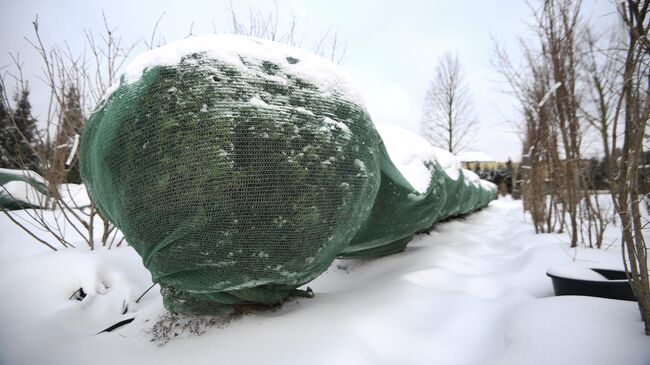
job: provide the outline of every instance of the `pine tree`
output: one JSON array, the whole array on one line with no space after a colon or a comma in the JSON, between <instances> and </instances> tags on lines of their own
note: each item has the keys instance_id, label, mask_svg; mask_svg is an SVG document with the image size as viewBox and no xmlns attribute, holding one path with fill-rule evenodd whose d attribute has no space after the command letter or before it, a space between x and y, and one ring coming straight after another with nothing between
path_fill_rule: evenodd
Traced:
<instances>
[{"instance_id":1,"label":"pine tree","mask_svg":"<svg viewBox=\"0 0 650 365\"><path fill-rule=\"evenodd\" d=\"M512 159L508 158L506 165L504 180L506 186L506 190L508 194L513 194L513 179L514 171Z\"/></svg>"},{"instance_id":2,"label":"pine tree","mask_svg":"<svg viewBox=\"0 0 650 365\"><path fill-rule=\"evenodd\" d=\"M40 148L40 144L36 121L31 112L31 105L29 101L29 89L26 87L15 94L15 100L16 103L12 118L8 129L10 142L9 143L11 150L14 154L13 159L10 163L10 168L17 168L28 169L40 172L40 164L37 152Z\"/></svg>"},{"instance_id":3,"label":"pine tree","mask_svg":"<svg viewBox=\"0 0 650 365\"><path fill-rule=\"evenodd\" d=\"M0 168L7 168L11 167L9 162L13 160L13 154L10 153L12 147L10 140L10 133L9 135L10 127L9 112L5 103L3 89L0 83Z\"/></svg>"}]
</instances>

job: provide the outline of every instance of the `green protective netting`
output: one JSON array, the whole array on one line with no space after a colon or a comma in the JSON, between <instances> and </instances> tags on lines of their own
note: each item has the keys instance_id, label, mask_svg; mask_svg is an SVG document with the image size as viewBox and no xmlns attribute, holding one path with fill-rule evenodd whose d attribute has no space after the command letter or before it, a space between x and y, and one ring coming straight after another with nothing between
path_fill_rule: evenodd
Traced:
<instances>
[{"instance_id":1,"label":"green protective netting","mask_svg":"<svg viewBox=\"0 0 650 365\"><path fill-rule=\"evenodd\" d=\"M373 124L356 93L334 65L305 51L281 44L247 37L225 36L203 36L176 42L138 56L102 101L84 128L80 151L81 175L90 195L103 215L121 230L161 288L165 306L173 312L215 313L232 304L249 303L275 304L292 295L311 295L310 291L296 290L326 270L336 256L374 256L396 251L393 247L405 244L416 231L429 227L443 215L447 203L445 174L434 161L430 162L432 182L426 194L418 194L393 165ZM471 211L492 198L492 191L482 199L475 199L454 214ZM473 186L457 188L472 197L481 195Z\"/></svg>"},{"instance_id":2,"label":"green protective netting","mask_svg":"<svg viewBox=\"0 0 650 365\"><path fill-rule=\"evenodd\" d=\"M436 222L451 217L467 214L484 207L491 201L495 199L497 190L495 185L479 179L473 172L454 166L449 168L457 173L458 177L452 178L439 163L436 158L450 157L448 153L431 147L418 136L404 130L393 126L386 131L387 137L396 137L391 134L401 134L401 143L394 147L417 149L417 144L425 150L423 156L411 155L408 159L419 158L427 174L427 189L421 192L414 188L394 164L384 146L380 144L380 159L381 181L379 190L369 216L351 242L338 256L344 258L359 258L380 256L395 253L404 249L414 234L431 229ZM432 156L427 160L427 153Z\"/></svg>"},{"instance_id":3,"label":"green protective netting","mask_svg":"<svg viewBox=\"0 0 650 365\"><path fill-rule=\"evenodd\" d=\"M47 193L47 187L43 178L35 172L30 170L20 170L0 168L0 208L6 210L14 210L34 208L40 208L43 198Z\"/></svg>"}]
</instances>

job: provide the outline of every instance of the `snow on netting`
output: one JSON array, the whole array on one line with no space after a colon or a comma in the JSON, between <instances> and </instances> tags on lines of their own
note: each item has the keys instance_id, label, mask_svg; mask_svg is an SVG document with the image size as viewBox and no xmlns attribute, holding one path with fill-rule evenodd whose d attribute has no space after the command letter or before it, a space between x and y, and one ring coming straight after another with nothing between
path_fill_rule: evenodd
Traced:
<instances>
[{"instance_id":1,"label":"snow on netting","mask_svg":"<svg viewBox=\"0 0 650 365\"><path fill-rule=\"evenodd\" d=\"M497 189L495 185L481 179L473 172L463 169L457 159L449 152L432 146L421 137L398 126L383 124L377 124L378 129L383 140L379 147L381 180L380 187L369 216L351 242L338 256L347 258L379 256L398 252L404 249L415 233L430 230L435 223L446 218L470 213L485 206L496 197Z\"/></svg>"},{"instance_id":2,"label":"snow on netting","mask_svg":"<svg viewBox=\"0 0 650 365\"><path fill-rule=\"evenodd\" d=\"M86 126L81 141L81 174L91 196L103 215L117 226L139 254L161 288L166 308L177 312L214 313L233 303L278 303L292 295L309 295L297 289L326 270L336 256L373 256L394 252L396 240L403 246L415 231L429 226L443 214L445 183L459 187L455 197L473 197L453 213L469 212L492 199L480 199L479 183L464 184L462 179L449 179L436 161L427 161L433 180L424 194L414 189L392 163L373 124L358 95L333 64L303 50L273 42L247 37L215 35L185 39L139 55L127 68L119 83L109 90ZM390 229L391 217L400 212L415 221L400 220Z\"/></svg>"}]
</instances>

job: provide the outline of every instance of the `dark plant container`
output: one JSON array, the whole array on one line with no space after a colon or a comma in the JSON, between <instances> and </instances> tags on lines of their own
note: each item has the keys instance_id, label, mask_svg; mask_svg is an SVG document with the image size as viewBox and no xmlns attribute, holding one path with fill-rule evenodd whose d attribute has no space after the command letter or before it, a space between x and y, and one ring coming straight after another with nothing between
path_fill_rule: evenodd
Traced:
<instances>
[{"instance_id":1,"label":"dark plant container","mask_svg":"<svg viewBox=\"0 0 650 365\"><path fill-rule=\"evenodd\" d=\"M579 295L633 301L637 301L624 271L601 269L592 269L590 269L604 276L608 280L598 281L576 279L558 276L546 273L552 280L554 291L556 296L565 295Z\"/></svg>"}]
</instances>

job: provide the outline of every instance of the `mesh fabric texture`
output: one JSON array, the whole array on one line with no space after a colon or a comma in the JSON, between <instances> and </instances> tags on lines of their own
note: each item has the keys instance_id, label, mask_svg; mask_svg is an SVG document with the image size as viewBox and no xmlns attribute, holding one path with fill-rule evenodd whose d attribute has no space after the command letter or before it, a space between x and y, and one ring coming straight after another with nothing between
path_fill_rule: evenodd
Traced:
<instances>
[{"instance_id":1,"label":"mesh fabric texture","mask_svg":"<svg viewBox=\"0 0 650 365\"><path fill-rule=\"evenodd\" d=\"M178 64L148 68L137 82L123 83L95 112L85 128L81 143L82 175L90 194L99 208L124 234L163 289L168 309L178 309L188 302L186 296L226 304L246 302L276 303L325 270L337 254L347 245L369 213L379 186L377 146L380 140L365 109L335 92L323 93L318 85L290 73L290 65L302 62L299 56L287 59L285 66L240 57L245 70L201 53L182 56Z\"/></svg>"},{"instance_id":2,"label":"mesh fabric texture","mask_svg":"<svg viewBox=\"0 0 650 365\"><path fill-rule=\"evenodd\" d=\"M476 184L466 180L464 169L456 180L449 177L436 161L427 161L426 165L431 173L431 179L427 190L421 193L414 189L395 166L382 143L380 150L381 184L370 214L348 246L338 255L342 258L362 258L382 256L402 251L415 233L428 231L440 220L471 213L484 207L497 197L496 186L485 182Z\"/></svg>"},{"instance_id":3,"label":"mesh fabric texture","mask_svg":"<svg viewBox=\"0 0 650 365\"><path fill-rule=\"evenodd\" d=\"M240 303L277 304L290 295L310 295L296 289L325 271L337 255L348 257L378 256L401 250L415 232L428 227L451 211L455 214L467 212L490 200L474 199L471 204L447 201L447 186L457 184L458 194L481 195L461 182L448 183L443 172L432 163L432 183L426 194L417 194L392 163L365 108L322 69L305 67L316 57L290 47L247 37L217 38L205 38L205 51L175 45L184 52L169 63L170 54L156 53L156 62L143 67L132 80L127 73L98 107L86 125L81 139L80 158L81 177L98 209L123 232L127 240L141 256L154 281L160 284L165 306L173 312L217 313L227 306ZM234 38L244 51L224 54L210 51L232 43ZM307 70L316 70L320 78L311 77Z\"/></svg>"}]
</instances>

